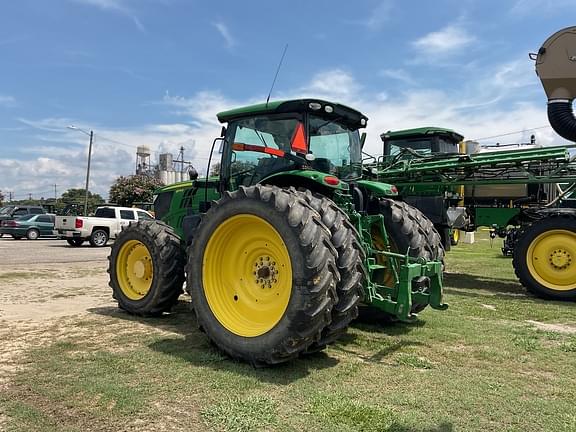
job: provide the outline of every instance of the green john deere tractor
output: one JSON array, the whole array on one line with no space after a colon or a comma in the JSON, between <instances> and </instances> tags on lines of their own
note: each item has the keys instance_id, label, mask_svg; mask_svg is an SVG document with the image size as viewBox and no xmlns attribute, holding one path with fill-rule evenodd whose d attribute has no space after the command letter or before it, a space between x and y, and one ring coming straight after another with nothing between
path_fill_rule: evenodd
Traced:
<instances>
[{"instance_id":1,"label":"green john deere tractor","mask_svg":"<svg viewBox=\"0 0 576 432\"><path fill-rule=\"evenodd\" d=\"M395 186L363 179L361 156L362 139L358 130L366 125L367 118L358 111L342 105L315 99L302 99L261 104L219 113L218 119L227 125L213 144L211 156L217 146L221 155L218 176L202 178L164 187L157 192L154 209L157 221L143 221L126 228L115 241L109 259L110 285L120 308L138 315L157 315L169 310L177 302L185 281L199 326L218 347L229 355L257 366L284 362L301 354L320 350L340 336L357 316L360 303L375 308L397 319L411 321L428 305L436 309L446 309L442 299L442 263L444 251L440 239L431 222L416 209L398 200Z\"/></svg>"}]
</instances>

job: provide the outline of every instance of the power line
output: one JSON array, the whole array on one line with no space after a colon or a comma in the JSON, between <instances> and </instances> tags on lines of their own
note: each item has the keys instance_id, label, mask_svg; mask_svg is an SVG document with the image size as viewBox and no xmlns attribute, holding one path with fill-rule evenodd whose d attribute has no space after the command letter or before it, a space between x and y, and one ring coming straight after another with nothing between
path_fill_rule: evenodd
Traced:
<instances>
[{"instance_id":1,"label":"power line","mask_svg":"<svg viewBox=\"0 0 576 432\"><path fill-rule=\"evenodd\" d=\"M497 135L495 135L487 137L479 138L472 139L472 141L479 141L507 136L518 134L524 132L537 130L552 127L549 125L544 125L546 126L542 126L534 128L525 129L513 132L505 133Z\"/></svg>"}]
</instances>

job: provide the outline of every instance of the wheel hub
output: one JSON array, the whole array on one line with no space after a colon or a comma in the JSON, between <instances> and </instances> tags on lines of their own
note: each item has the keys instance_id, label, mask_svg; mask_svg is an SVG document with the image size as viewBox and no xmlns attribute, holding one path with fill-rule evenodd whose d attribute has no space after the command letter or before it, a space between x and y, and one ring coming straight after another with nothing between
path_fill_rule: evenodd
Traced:
<instances>
[{"instance_id":1,"label":"wheel hub","mask_svg":"<svg viewBox=\"0 0 576 432\"><path fill-rule=\"evenodd\" d=\"M255 283L261 287L262 289L267 288L271 288L278 282L277 277L279 273L276 267L276 262L271 259L270 256L260 256L254 264L255 269L253 273Z\"/></svg>"},{"instance_id":2,"label":"wheel hub","mask_svg":"<svg viewBox=\"0 0 576 432\"><path fill-rule=\"evenodd\" d=\"M133 272L136 277L140 279L148 279L150 274L151 274L151 265L150 260L146 257L142 259L135 262L133 268Z\"/></svg>"},{"instance_id":3,"label":"wheel hub","mask_svg":"<svg viewBox=\"0 0 576 432\"><path fill-rule=\"evenodd\" d=\"M557 249L552 252L549 257L549 261L554 268L561 270L568 268L571 264L572 258L569 252L563 249Z\"/></svg>"}]
</instances>

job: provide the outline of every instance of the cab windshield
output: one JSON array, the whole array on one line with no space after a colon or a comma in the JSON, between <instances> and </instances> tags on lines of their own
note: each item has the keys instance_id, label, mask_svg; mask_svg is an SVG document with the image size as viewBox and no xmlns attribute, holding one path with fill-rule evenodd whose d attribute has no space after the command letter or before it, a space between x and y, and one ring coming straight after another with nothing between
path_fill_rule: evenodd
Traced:
<instances>
[{"instance_id":1,"label":"cab windshield","mask_svg":"<svg viewBox=\"0 0 576 432\"><path fill-rule=\"evenodd\" d=\"M316 156L312 164L313 168L326 173L332 174L342 179L347 180L353 179L361 176L361 153L360 140L358 130L353 130L337 122L337 119L331 120L315 116L309 116L309 152Z\"/></svg>"},{"instance_id":2,"label":"cab windshield","mask_svg":"<svg viewBox=\"0 0 576 432\"><path fill-rule=\"evenodd\" d=\"M268 175L293 168L295 163L285 158L279 157L272 154L258 151L235 151L233 146L242 145L255 146L274 150L291 151L291 143L300 120L296 118L264 116L257 116L235 121L229 125L226 140L230 144L229 149L231 155L229 164L225 168L234 188L242 185L249 186L257 183Z\"/></svg>"},{"instance_id":3,"label":"cab windshield","mask_svg":"<svg viewBox=\"0 0 576 432\"><path fill-rule=\"evenodd\" d=\"M276 151L297 154L304 160L306 153L314 155L314 160L307 162L312 169L336 176L344 180L361 177L361 153L359 132L339 123L337 119L328 119L316 116L308 116L308 133L306 138L304 126L305 122L303 116L295 115L283 115L281 116L257 116L238 120L230 123L226 136L227 148L230 153L229 161L224 168L226 175L231 181L231 188L254 185L271 174L297 168L297 163L274 153Z\"/></svg>"}]
</instances>

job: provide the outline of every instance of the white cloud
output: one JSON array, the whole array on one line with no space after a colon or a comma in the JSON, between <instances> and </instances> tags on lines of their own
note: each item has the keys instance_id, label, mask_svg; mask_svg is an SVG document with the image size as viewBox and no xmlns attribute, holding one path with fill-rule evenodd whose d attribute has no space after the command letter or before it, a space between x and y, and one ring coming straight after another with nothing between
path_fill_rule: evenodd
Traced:
<instances>
[{"instance_id":1,"label":"white cloud","mask_svg":"<svg viewBox=\"0 0 576 432\"><path fill-rule=\"evenodd\" d=\"M106 10L122 12L127 12L128 9L126 5L126 1L122 0L74 0L75 2L97 7L103 10Z\"/></svg>"},{"instance_id":2,"label":"white cloud","mask_svg":"<svg viewBox=\"0 0 576 432\"><path fill-rule=\"evenodd\" d=\"M226 47L229 49L235 46L236 45L236 41L234 37L232 35L226 24L221 21L216 21L218 22L213 22L212 24L216 29L222 37L224 39Z\"/></svg>"},{"instance_id":3,"label":"white cloud","mask_svg":"<svg viewBox=\"0 0 576 432\"><path fill-rule=\"evenodd\" d=\"M467 30L462 27L453 25L449 25L438 31L429 33L411 43L416 49L426 55L446 55L455 53L470 45L475 39L474 37L469 34Z\"/></svg>"},{"instance_id":4,"label":"white cloud","mask_svg":"<svg viewBox=\"0 0 576 432\"><path fill-rule=\"evenodd\" d=\"M102 10L121 14L126 16L133 22L137 29L144 33L146 32L145 27L136 15L128 5L128 0L70 0L72 1L90 6L96 7Z\"/></svg>"},{"instance_id":5,"label":"white cloud","mask_svg":"<svg viewBox=\"0 0 576 432\"><path fill-rule=\"evenodd\" d=\"M358 84L350 73L341 69L333 69L315 74L309 83L292 93L292 98L296 92L299 97L312 97L342 99L347 99L360 92L361 86Z\"/></svg>"},{"instance_id":6,"label":"white cloud","mask_svg":"<svg viewBox=\"0 0 576 432\"><path fill-rule=\"evenodd\" d=\"M13 106L16 104L16 100L14 97L5 95L0 95L0 106L9 107Z\"/></svg>"},{"instance_id":7,"label":"white cloud","mask_svg":"<svg viewBox=\"0 0 576 432\"><path fill-rule=\"evenodd\" d=\"M365 26L369 29L373 31L380 30L383 26L390 18L391 13L393 8L393 2L390 0L382 0L379 4L371 13L365 21Z\"/></svg>"},{"instance_id":8,"label":"white cloud","mask_svg":"<svg viewBox=\"0 0 576 432\"><path fill-rule=\"evenodd\" d=\"M385 69L378 72L382 77L389 78L396 80L408 85L412 86L417 84L416 82L406 70L402 69Z\"/></svg>"}]
</instances>

